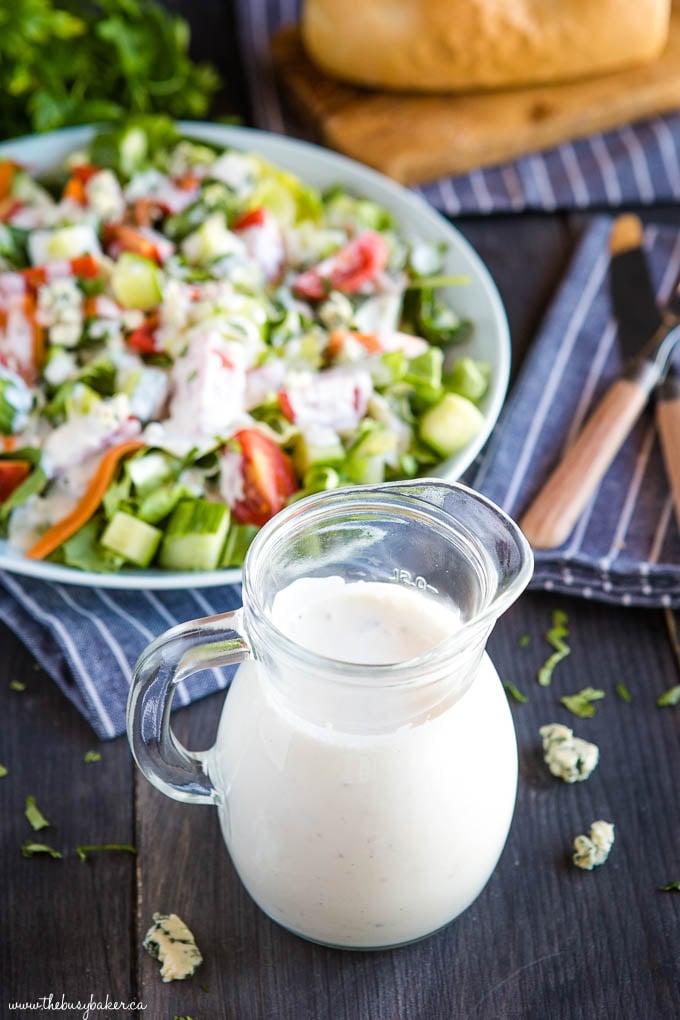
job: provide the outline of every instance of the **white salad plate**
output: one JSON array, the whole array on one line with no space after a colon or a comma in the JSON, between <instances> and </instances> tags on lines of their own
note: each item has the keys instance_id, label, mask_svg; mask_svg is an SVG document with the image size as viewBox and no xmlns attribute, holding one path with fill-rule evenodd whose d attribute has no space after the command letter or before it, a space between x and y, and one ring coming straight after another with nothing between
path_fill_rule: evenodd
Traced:
<instances>
[{"instance_id":1,"label":"white salad plate","mask_svg":"<svg viewBox=\"0 0 680 1020\"><path fill-rule=\"evenodd\" d=\"M459 345L460 353L491 364L491 384L480 406L485 418L485 427L464 449L435 468L431 473L448 481L457 480L473 461L494 427L505 398L509 379L511 352L510 334L504 309L492 277L472 247L460 233L421 198L381 174L353 160L308 143L252 129L197 122L179 122L181 133L222 146L231 146L257 154L300 177L304 182L322 189L337 185L380 204L394 215L399 233L404 237L444 243L447 250L445 272L468 276L469 282L451 289L447 297L456 313L474 324L470 338ZM0 539L0 569L48 581L111 589L162 590L209 587L241 581L241 570L232 568L214 571L192 572L129 569L113 574L90 573L54 563L28 560ZM60 168L69 153L86 145L94 132L93 127L79 127L17 139L0 145L0 159L13 158L33 174L43 174Z\"/></svg>"}]
</instances>

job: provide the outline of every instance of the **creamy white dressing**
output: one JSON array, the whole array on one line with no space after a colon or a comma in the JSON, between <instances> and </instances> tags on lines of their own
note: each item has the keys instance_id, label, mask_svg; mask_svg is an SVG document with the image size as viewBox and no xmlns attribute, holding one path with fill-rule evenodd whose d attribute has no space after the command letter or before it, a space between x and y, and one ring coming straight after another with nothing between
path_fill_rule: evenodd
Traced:
<instances>
[{"instance_id":1,"label":"creamy white dressing","mask_svg":"<svg viewBox=\"0 0 680 1020\"><path fill-rule=\"evenodd\" d=\"M219 808L224 836L239 874L254 899L272 918L299 934L332 945L370 948L400 944L426 935L449 922L476 898L491 874L504 843L514 807L517 775L516 743L507 700L490 661L485 657L474 682L461 696L433 700L428 686L403 691L422 709L411 714L411 723L379 729L387 693L366 674L366 686L357 689L364 726L344 727L334 711L343 692L322 675L311 679L306 690L313 703L315 721L311 721L309 700L297 705L280 692L299 681L298 668L267 677L263 665L243 664L235 677L209 769L227 798ZM338 577L296 582L277 596L272 613L274 625L307 648L353 663L388 663L421 655L453 634L461 625L456 612L417 591L382 582L344 584Z\"/></svg>"},{"instance_id":2,"label":"creamy white dressing","mask_svg":"<svg viewBox=\"0 0 680 1020\"><path fill-rule=\"evenodd\" d=\"M231 508L244 497L244 484L242 462L242 457L240 453L230 450L222 451L220 459L219 484L220 495L224 502Z\"/></svg>"},{"instance_id":3,"label":"creamy white dressing","mask_svg":"<svg viewBox=\"0 0 680 1020\"><path fill-rule=\"evenodd\" d=\"M26 552L33 546L47 529L70 513L76 506L97 465L97 461L81 465L67 476L59 479L52 485L47 495L34 495L14 510L9 519L8 538L11 545L21 552Z\"/></svg>"},{"instance_id":4,"label":"creamy white dressing","mask_svg":"<svg viewBox=\"0 0 680 1020\"><path fill-rule=\"evenodd\" d=\"M277 393L283 383L285 375L285 366L282 360L274 359L266 362L262 365L248 370L246 377L246 387L245 406L247 410L256 407L266 399Z\"/></svg>"},{"instance_id":5,"label":"creamy white dressing","mask_svg":"<svg viewBox=\"0 0 680 1020\"><path fill-rule=\"evenodd\" d=\"M325 425L339 432L348 431L356 427L366 413L368 402L373 391L370 374L364 369L339 367L315 374L308 372L290 373L286 381L285 390L293 415L294 422L302 428L312 424Z\"/></svg>"},{"instance_id":6,"label":"creamy white dressing","mask_svg":"<svg viewBox=\"0 0 680 1020\"><path fill-rule=\"evenodd\" d=\"M180 432L216 436L228 434L236 418L244 413L246 380L244 349L235 343L231 344L215 332L207 331L194 337L185 356L176 359L171 371L172 396L169 409L173 429Z\"/></svg>"},{"instance_id":7,"label":"creamy white dressing","mask_svg":"<svg viewBox=\"0 0 680 1020\"><path fill-rule=\"evenodd\" d=\"M280 273L285 259L285 251L282 232L277 220L270 214L265 216L263 223L245 229L239 232L248 254L262 269L268 281L274 280Z\"/></svg>"},{"instance_id":8,"label":"creamy white dressing","mask_svg":"<svg viewBox=\"0 0 680 1020\"><path fill-rule=\"evenodd\" d=\"M76 416L53 430L47 437L43 446L42 466L49 478L68 472L72 473L79 467L87 468L88 459L116 443L135 438L141 430L140 423L130 416L129 400L123 393L111 398L99 401L89 414Z\"/></svg>"},{"instance_id":9,"label":"creamy white dressing","mask_svg":"<svg viewBox=\"0 0 680 1020\"><path fill-rule=\"evenodd\" d=\"M103 169L93 175L85 184L85 191L88 204L93 212L104 221L109 221L122 219L125 209L125 201L121 187L115 174L110 169Z\"/></svg>"}]
</instances>

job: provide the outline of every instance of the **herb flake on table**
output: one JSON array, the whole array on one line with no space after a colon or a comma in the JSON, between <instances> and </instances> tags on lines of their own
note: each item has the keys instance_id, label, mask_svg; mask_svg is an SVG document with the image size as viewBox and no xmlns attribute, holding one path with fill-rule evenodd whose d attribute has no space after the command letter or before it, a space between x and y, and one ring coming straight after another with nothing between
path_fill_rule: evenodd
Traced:
<instances>
[{"instance_id":1,"label":"herb flake on table","mask_svg":"<svg viewBox=\"0 0 680 1020\"><path fill-rule=\"evenodd\" d=\"M665 692L657 700L657 707L668 707L680 704L680 685L676 685Z\"/></svg>"},{"instance_id":2,"label":"herb flake on table","mask_svg":"<svg viewBox=\"0 0 680 1020\"><path fill-rule=\"evenodd\" d=\"M590 687L587 687L573 695L562 696L560 699L561 704L569 711L580 718L590 718L594 716L596 711L593 702L603 699L606 696L604 691Z\"/></svg>"},{"instance_id":3,"label":"herb flake on table","mask_svg":"<svg viewBox=\"0 0 680 1020\"><path fill-rule=\"evenodd\" d=\"M4 778L5 777L9 774L9 770L5 765L1 764L0 765L0 778Z\"/></svg>"},{"instance_id":4,"label":"herb flake on table","mask_svg":"<svg viewBox=\"0 0 680 1020\"><path fill-rule=\"evenodd\" d=\"M10 690L18 692L22 692L26 690L26 684L20 681L16 680L12 680L9 684Z\"/></svg>"},{"instance_id":5,"label":"herb flake on table","mask_svg":"<svg viewBox=\"0 0 680 1020\"><path fill-rule=\"evenodd\" d=\"M21 846L21 853L24 858L31 858L39 854L46 854L55 859L62 859L62 854L51 847L45 844L34 842L30 840L26 840Z\"/></svg>"},{"instance_id":6,"label":"herb flake on table","mask_svg":"<svg viewBox=\"0 0 680 1020\"><path fill-rule=\"evenodd\" d=\"M549 686L551 682L553 671L560 661L570 654L571 650L565 639L569 636L567 613L556 609L552 615L552 625L545 635L547 642L556 650L548 658L540 668L538 674L538 683L542 686Z\"/></svg>"},{"instance_id":7,"label":"herb flake on table","mask_svg":"<svg viewBox=\"0 0 680 1020\"><path fill-rule=\"evenodd\" d=\"M632 696L629 690L625 684L621 683L616 686L616 692L620 699L629 705L632 701Z\"/></svg>"},{"instance_id":8,"label":"herb flake on table","mask_svg":"<svg viewBox=\"0 0 680 1020\"><path fill-rule=\"evenodd\" d=\"M520 703L526 703L528 700L526 696L519 690L515 684L509 681L503 681L503 686L506 692L516 701Z\"/></svg>"},{"instance_id":9,"label":"herb flake on table","mask_svg":"<svg viewBox=\"0 0 680 1020\"><path fill-rule=\"evenodd\" d=\"M530 643L531 638L529 634L525 634L520 637L518 644L519 648L523 648L527 647Z\"/></svg>"},{"instance_id":10,"label":"herb flake on table","mask_svg":"<svg viewBox=\"0 0 680 1020\"><path fill-rule=\"evenodd\" d=\"M101 755L98 751L90 750L85 753L83 760L85 764L94 763L101 761Z\"/></svg>"},{"instance_id":11,"label":"herb flake on table","mask_svg":"<svg viewBox=\"0 0 680 1020\"><path fill-rule=\"evenodd\" d=\"M659 887L659 891L669 892L673 891L680 892L680 881L676 881L667 884L661 887Z\"/></svg>"},{"instance_id":12,"label":"herb flake on table","mask_svg":"<svg viewBox=\"0 0 680 1020\"><path fill-rule=\"evenodd\" d=\"M137 851L135 847L127 844L102 844L98 845L90 845L80 846L76 848L76 852L80 860L84 862L88 860L88 855L95 852L106 851L124 851L136 855Z\"/></svg>"},{"instance_id":13,"label":"herb flake on table","mask_svg":"<svg viewBox=\"0 0 680 1020\"><path fill-rule=\"evenodd\" d=\"M45 817L37 806L34 796L26 796L25 815L34 831L38 831L43 829L49 827L50 823Z\"/></svg>"}]
</instances>

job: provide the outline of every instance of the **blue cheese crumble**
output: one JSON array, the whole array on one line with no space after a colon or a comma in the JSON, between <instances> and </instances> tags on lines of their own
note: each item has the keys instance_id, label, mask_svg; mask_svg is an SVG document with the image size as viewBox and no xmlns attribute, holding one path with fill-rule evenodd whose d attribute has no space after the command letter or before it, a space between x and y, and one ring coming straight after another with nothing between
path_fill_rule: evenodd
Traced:
<instances>
[{"instance_id":1,"label":"blue cheese crumble","mask_svg":"<svg viewBox=\"0 0 680 1020\"><path fill-rule=\"evenodd\" d=\"M607 859L615 839L613 824L599 819L592 824L588 835L578 835L574 840L574 846L573 863L578 867L584 870L591 870L596 866L602 865Z\"/></svg>"},{"instance_id":2,"label":"blue cheese crumble","mask_svg":"<svg viewBox=\"0 0 680 1020\"><path fill-rule=\"evenodd\" d=\"M574 736L571 729L561 724L549 724L540 728L539 732L543 743L544 759L551 773L567 783L581 782L587 779L597 766L599 759L599 750L596 745Z\"/></svg>"},{"instance_id":3,"label":"blue cheese crumble","mask_svg":"<svg viewBox=\"0 0 680 1020\"><path fill-rule=\"evenodd\" d=\"M175 914L166 915L153 913L153 926L148 930L142 944L149 954L161 963L161 977L164 982L185 979L193 974L203 960L192 933L181 919Z\"/></svg>"}]
</instances>

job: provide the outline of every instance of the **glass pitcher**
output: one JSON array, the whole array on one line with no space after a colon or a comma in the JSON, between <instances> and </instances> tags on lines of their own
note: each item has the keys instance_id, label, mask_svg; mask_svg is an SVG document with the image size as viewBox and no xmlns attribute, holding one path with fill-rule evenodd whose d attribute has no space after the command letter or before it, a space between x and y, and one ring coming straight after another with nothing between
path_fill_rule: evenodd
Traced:
<instances>
[{"instance_id":1,"label":"glass pitcher","mask_svg":"<svg viewBox=\"0 0 680 1020\"><path fill-rule=\"evenodd\" d=\"M157 638L138 659L128 704L128 735L136 762L149 781L175 800L217 805L223 835L239 876L253 899L270 917L298 935L330 946L361 949L391 947L417 940L450 922L478 896L496 866L510 827L517 787L517 747L504 688L483 648L496 619L522 592L532 572L532 551L515 523L490 501L460 484L422 480L342 489L311 495L280 512L257 534L243 568L243 608L181 625ZM228 694L213 748L199 754L186 750L171 732L170 713L175 683L202 669L240 663Z\"/></svg>"}]
</instances>

